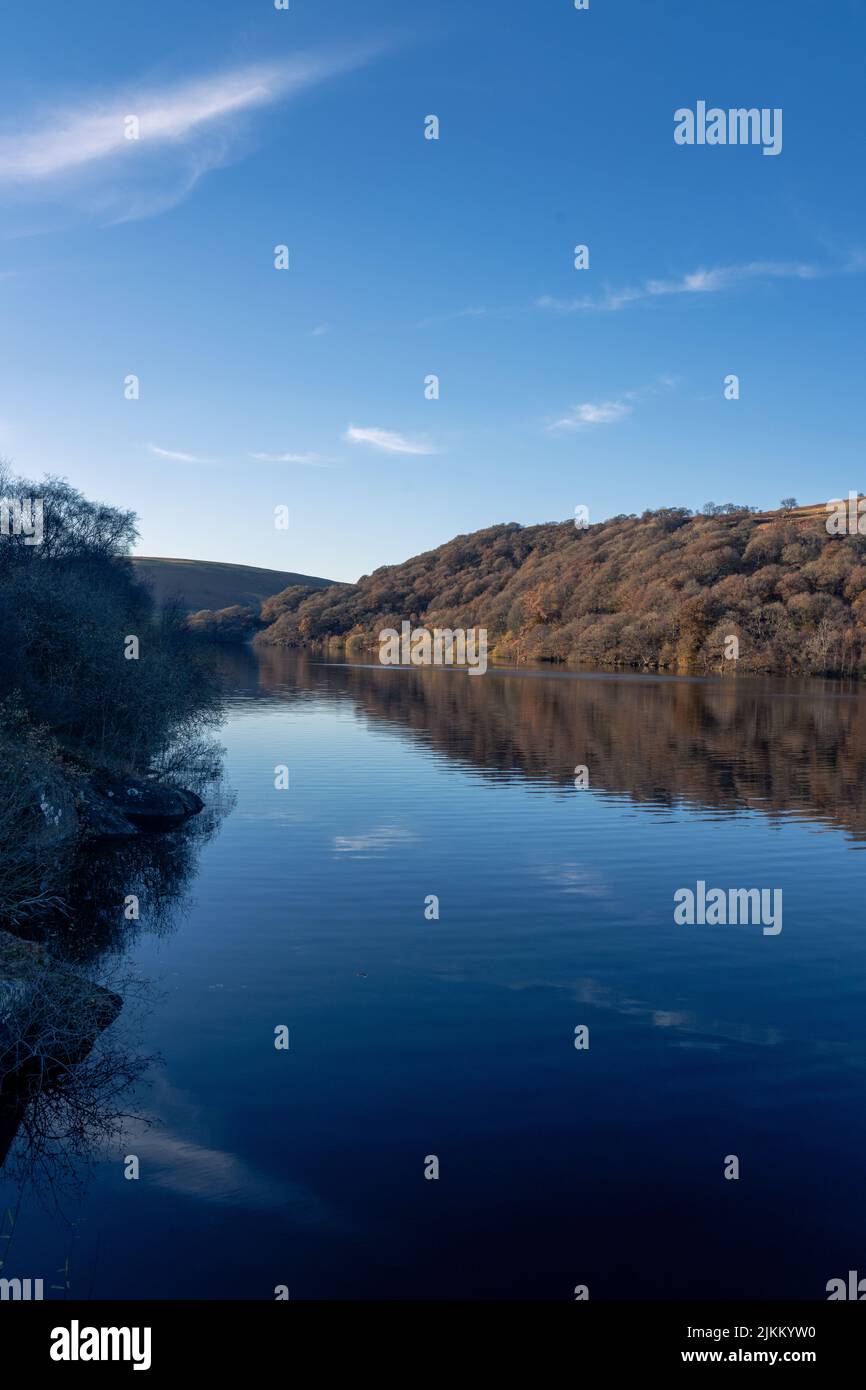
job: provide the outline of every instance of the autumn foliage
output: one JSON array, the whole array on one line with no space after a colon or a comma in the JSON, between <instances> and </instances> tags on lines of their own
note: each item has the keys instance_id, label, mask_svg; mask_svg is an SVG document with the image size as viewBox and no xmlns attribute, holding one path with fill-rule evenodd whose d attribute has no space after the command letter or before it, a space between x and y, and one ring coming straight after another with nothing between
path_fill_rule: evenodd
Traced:
<instances>
[{"instance_id":1,"label":"autumn foliage","mask_svg":"<svg viewBox=\"0 0 866 1390\"><path fill-rule=\"evenodd\" d=\"M360 653L378 650L378 633L405 620L430 627L486 627L493 659L511 662L547 662L643 669L854 675L866 674L866 536L828 534L822 507L786 509L764 515L730 505L697 515L677 507L618 517L581 530L566 522L526 527L508 523L463 536L398 565L381 568L355 585L337 585L314 592L297 584L264 602L258 644L291 647L319 645ZM725 659L730 637L738 638L739 659Z\"/></svg>"}]
</instances>

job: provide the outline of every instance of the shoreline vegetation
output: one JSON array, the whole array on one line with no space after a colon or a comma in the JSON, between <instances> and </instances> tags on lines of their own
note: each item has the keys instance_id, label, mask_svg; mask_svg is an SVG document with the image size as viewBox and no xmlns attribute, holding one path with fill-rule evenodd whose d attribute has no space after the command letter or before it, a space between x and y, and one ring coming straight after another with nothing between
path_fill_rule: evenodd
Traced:
<instances>
[{"instance_id":1,"label":"shoreline vegetation","mask_svg":"<svg viewBox=\"0 0 866 1390\"><path fill-rule=\"evenodd\" d=\"M265 600L257 613L250 604L193 613L187 620L192 633L209 640L360 655L378 652L380 631L408 622L431 629L487 629L490 662L696 674L866 677L866 536L858 534L856 506L853 533L829 534L826 505L799 506L789 498L779 510L762 513L746 506L709 504L697 515L684 508L664 508L579 527L569 522L524 527L512 522L454 538L445 545L350 583L315 589L296 584ZM738 655L730 658L734 636Z\"/></svg>"},{"instance_id":2,"label":"shoreline vegetation","mask_svg":"<svg viewBox=\"0 0 866 1390\"><path fill-rule=\"evenodd\" d=\"M14 477L0 465L0 493L7 509L27 513L37 498L43 522L39 540L6 525L0 541L0 629L7 658L0 671L0 750L5 768L0 790L0 1101L50 1085L87 1051L120 1010L122 999L70 970L63 943L90 910L75 859L89 845L97 851L179 826L203 809L203 800L179 781L205 784L218 771L219 751L210 734L219 719L220 703L213 661L192 638L179 607L157 607L148 589L137 580L128 555L137 537L134 514L89 501L62 479L50 477L38 484Z\"/></svg>"}]
</instances>

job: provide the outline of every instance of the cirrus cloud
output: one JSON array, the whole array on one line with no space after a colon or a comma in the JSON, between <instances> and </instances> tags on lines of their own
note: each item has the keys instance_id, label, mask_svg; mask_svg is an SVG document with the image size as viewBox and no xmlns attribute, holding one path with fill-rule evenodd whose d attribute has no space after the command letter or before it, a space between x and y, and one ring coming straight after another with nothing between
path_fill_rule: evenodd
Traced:
<instances>
[{"instance_id":1,"label":"cirrus cloud","mask_svg":"<svg viewBox=\"0 0 866 1390\"><path fill-rule=\"evenodd\" d=\"M552 423L548 428L553 432L562 430L575 429L588 425L614 423L632 412L632 406L622 401L613 400L596 403L587 402L577 405L568 415Z\"/></svg>"},{"instance_id":2,"label":"cirrus cloud","mask_svg":"<svg viewBox=\"0 0 866 1390\"><path fill-rule=\"evenodd\" d=\"M15 130L0 127L0 186L6 198L27 204L55 202L68 212L78 204L115 222L149 216L175 204L210 170L226 163L238 151L242 117L366 63L382 49L371 44L349 50L301 55L284 62L244 66L165 84L133 83L112 93L81 96L28 113L17 113Z\"/></svg>"},{"instance_id":3,"label":"cirrus cloud","mask_svg":"<svg viewBox=\"0 0 866 1390\"><path fill-rule=\"evenodd\" d=\"M565 416L548 424L547 429L550 434L582 429L591 426L616 423L632 414L634 407L658 395L663 391L675 388L678 384L678 378L669 374L662 374L652 384L624 392L616 398L578 404Z\"/></svg>"},{"instance_id":4,"label":"cirrus cloud","mask_svg":"<svg viewBox=\"0 0 866 1390\"><path fill-rule=\"evenodd\" d=\"M152 443L147 446L150 453L156 457L170 461L195 464L209 464L215 461L192 454L180 451L166 449Z\"/></svg>"},{"instance_id":5,"label":"cirrus cloud","mask_svg":"<svg viewBox=\"0 0 866 1390\"><path fill-rule=\"evenodd\" d=\"M343 437L347 442L355 444L366 444L386 452L409 455L430 455L439 452L434 447L422 441L410 439L397 432L371 427L362 428L350 424Z\"/></svg>"},{"instance_id":6,"label":"cirrus cloud","mask_svg":"<svg viewBox=\"0 0 866 1390\"><path fill-rule=\"evenodd\" d=\"M707 269L702 268L672 279L651 279L638 286L606 291L599 297L585 296L569 301L545 295L535 301L536 307L567 313L586 311L614 312L636 303L672 296L713 294L729 290L750 281L795 280L812 280L834 275L852 273L863 269L863 258L856 254L840 266L824 267L802 262L755 261Z\"/></svg>"}]
</instances>

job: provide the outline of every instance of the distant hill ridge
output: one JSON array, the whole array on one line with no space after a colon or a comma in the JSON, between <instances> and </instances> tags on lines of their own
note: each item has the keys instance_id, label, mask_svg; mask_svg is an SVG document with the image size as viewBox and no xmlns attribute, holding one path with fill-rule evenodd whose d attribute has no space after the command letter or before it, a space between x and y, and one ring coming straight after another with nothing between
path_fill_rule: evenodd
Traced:
<instances>
[{"instance_id":1,"label":"distant hill ridge","mask_svg":"<svg viewBox=\"0 0 866 1390\"><path fill-rule=\"evenodd\" d=\"M289 647L320 646L357 653L378 651L380 631L406 621L431 628L487 628L490 656L506 662L541 661L654 670L866 675L866 537L856 534L830 535L826 503L799 506L791 498L778 510L762 512L742 506L708 504L700 514L674 507L621 516L578 529L573 521L524 527L511 522L457 537L438 548L363 577L357 584L321 588L317 593L295 584L263 601L257 644Z\"/></svg>"},{"instance_id":2,"label":"distant hill ridge","mask_svg":"<svg viewBox=\"0 0 866 1390\"><path fill-rule=\"evenodd\" d=\"M136 556L133 561L137 574L149 584L160 606L173 599L180 599L188 613L204 609L218 610L237 605L253 608L257 612L266 599L290 586L299 584L310 590L325 588L333 584L330 580L297 573L220 562Z\"/></svg>"}]
</instances>

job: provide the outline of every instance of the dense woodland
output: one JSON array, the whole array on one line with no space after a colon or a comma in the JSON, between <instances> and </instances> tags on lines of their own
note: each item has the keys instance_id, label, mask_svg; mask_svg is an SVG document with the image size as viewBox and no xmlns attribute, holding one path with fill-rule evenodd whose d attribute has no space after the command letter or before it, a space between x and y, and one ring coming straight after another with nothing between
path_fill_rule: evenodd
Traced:
<instances>
[{"instance_id":1,"label":"dense woodland","mask_svg":"<svg viewBox=\"0 0 866 1390\"><path fill-rule=\"evenodd\" d=\"M193 641L180 610L157 607L146 587L136 580L128 554L136 538L135 516L128 512L89 501L62 479L50 478L38 484L15 478L0 466L0 494L11 514L13 500L42 499L45 529L39 544L28 544L25 533L15 535L12 521L4 522L0 539L0 637L4 658L0 671L0 906L0 921L13 921L52 901L50 865L63 830L62 808L68 802L71 779L104 769L148 776L171 775L173 768L210 754L207 732L219 716L218 690L208 657ZM129 637L138 639L138 658L127 659Z\"/></svg>"},{"instance_id":2,"label":"dense woodland","mask_svg":"<svg viewBox=\"0 0 866 1390\"><path fill-rule=\"evenodd\" d=\"M580 530L571 522L524 527L511 522L460 537L398 565L383 567L353 585L335 585L317 592L295 585L262 604L257 644L287 647L322 645L358 654L378 650L378 633L406 621L433 628L486 627L492 658L512 663L539 662L675 671L866 675L866 536L828 534L824 506L801 508L790 498L779 512L760 514L744 506L708 504L698 516L678 507L622 516ZM726 660L725 645L730 635L739 638L739 659Z\"/></svg>"}]
</instances>

